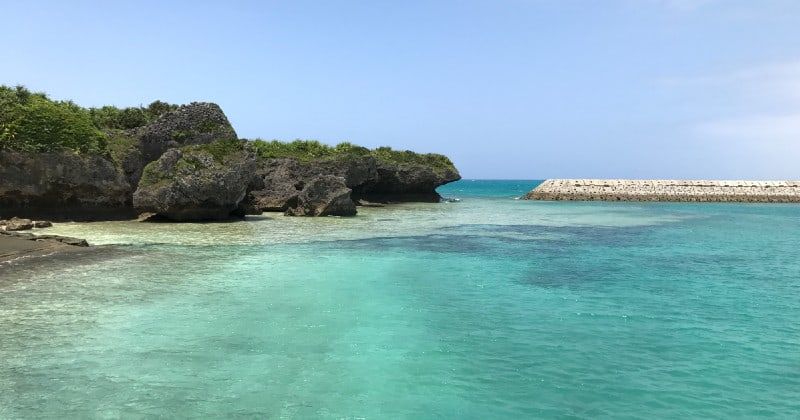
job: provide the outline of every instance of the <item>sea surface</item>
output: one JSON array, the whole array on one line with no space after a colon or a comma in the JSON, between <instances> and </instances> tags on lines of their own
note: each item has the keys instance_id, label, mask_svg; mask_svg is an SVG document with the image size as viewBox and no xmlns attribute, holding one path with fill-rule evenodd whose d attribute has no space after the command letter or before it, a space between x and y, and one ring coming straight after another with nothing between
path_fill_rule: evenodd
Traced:
<instances>
[{"instance_id":1,"label":"sea surface","mask_svg":"<svg viewBox=\"0 0 800 420\"><path fill-rule=\"evenodd\" d=\"M117 222L58 224L47 233L84 237L101 247L90 254L16 263L0 267L0 418L333 418L338 419L453 418L464 419L535 418L799 418L800 406L800 205L772 204L608 203L534 202L515 199L536 185L536 181L464 181L442 187L439 192L460 202L363 208L356 218L302 219L269 214L234 223L184 224Z\"/></svg>"}]
</instances>

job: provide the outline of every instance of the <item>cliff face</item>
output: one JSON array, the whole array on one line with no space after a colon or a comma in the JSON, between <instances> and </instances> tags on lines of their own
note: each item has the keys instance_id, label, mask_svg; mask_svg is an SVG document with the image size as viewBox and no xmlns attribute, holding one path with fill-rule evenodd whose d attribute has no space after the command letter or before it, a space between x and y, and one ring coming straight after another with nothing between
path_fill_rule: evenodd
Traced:
<instances>
[{"instance_id":1,"label":"cliff face","mask_svg":"<svg viewBox=\"0 0 800 420\"><path fill-rule=\"evenodd\" d=\"M374 182L368 183L358 187L354 190L354 194L359 198L377 202L402 202L406 201L425 202L438 202L442 197L435 191L438 186L462 179L455 167L437 168L431 166L419 164L408 164L384 162L378 161L376 168L377 176Z\"/></svg>"},{"instance_id":2,"label":"cliff face","mask_svg":"<svg viewBox=\"0 0 800 420\"><path fill-rule=\"evenodd\" d=\"M129 205L130 185L126 179L110 160L100 156L84 156L71 152L58 152L34 154L4 151L0 155L0 216L9 217L17 215L38 216L57 219L61 218L78 219L130 217L133 213Z\"/></svg>"}]
</instances>

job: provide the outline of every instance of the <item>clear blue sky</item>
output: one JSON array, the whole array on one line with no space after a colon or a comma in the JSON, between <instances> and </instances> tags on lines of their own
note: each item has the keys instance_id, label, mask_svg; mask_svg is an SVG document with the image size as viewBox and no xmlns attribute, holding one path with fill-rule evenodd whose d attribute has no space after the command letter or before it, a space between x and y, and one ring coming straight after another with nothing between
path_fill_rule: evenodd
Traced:
<instances>
[{"instance_id":1,"label":"clear blue sky","mask_svg":"<svg viewBox=\"0 0 800 420\"><path fill-rule=\"evenodd\" d=\"M157 99L180 103L198 100L218 102L241 136L284 139L311 138L330 143L347 140L368 146L382 145L450 155L466 178L628 177L800 178L800 1L650 0L590 1L296 1L212 2L1 1L0 84L22 84L58 99L73 99L84 106L145 104Z\"/></svg>"}]
</instances>

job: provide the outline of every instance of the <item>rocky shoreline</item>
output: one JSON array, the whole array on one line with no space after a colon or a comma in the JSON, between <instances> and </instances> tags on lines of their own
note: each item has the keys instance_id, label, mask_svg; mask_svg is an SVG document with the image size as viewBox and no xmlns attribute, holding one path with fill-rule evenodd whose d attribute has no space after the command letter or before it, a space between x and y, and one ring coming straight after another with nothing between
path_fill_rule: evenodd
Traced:
<instances>
[{"instance_id":1,"label":"rocky shoreline","mask_svg":"<svg viewBox=\"0 0 800 420\"><path fill-rule=\"evenodd\" d=\"M435 191L438 186L461 179L458 171L446 157L378 149L372 150L346 144L334 148L329 146L318 156L312 153L298 157L275 155L268 149L269 142L241 140L218 105L211 103L193 103L168 110L146 125L129 129L106 129L108 153L81 153L71 150L36 152L4 149L0 156L0 218L15 216L65 221L110 220L134 219L141 214L147 215L143 220L157 218L181 222L220 220L265 212L278 211L295 216L353 216L362 203L386 203L416 201L436 202L441 198ZM312 146L323 146L316 142L306 142Z\"/></svg>"},{"instance_id":2,"label":"rocky shoreline","mask_svg":"<svg viewBox=\"0 0 800 420\"><path fill-rule=\"evenodd\" d=\"M731 202L754 203L800 203L800 181L751 181L699 180L631 180L609 179L551 179L545 181L522 198L527 200L578 201L657 201L680 202Z\"/></svg>"}]
</instances>

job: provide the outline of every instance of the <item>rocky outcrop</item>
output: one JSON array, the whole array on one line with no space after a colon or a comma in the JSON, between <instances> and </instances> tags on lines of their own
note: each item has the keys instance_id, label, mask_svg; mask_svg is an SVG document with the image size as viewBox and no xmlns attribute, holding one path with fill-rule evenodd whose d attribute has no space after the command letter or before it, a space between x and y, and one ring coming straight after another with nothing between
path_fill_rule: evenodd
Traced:
<instances>
[{"instance_id":1,"label":"rocky outcrop","mask_svg":"<svg viewBox=\"0 0 800 420\"><path fill-rule=\"evenodd\" d=\"M34 228L34 222L29 219L25 219L14 217L6 221L7 220L0 221L0 229L7 231L14 231L29 230Z\"/></svg>"},{"instance_id":2,"label":"rocky outcrop","mask_svg":"<svg viewBox=\"0 0 800 420\"><path fill-rule=\"evenodd\" d=\"M265 156L299 156L304 158L257 158L249 145L240 141L220 107L212 103L191 103L166 112L149 124L128 130L107 129L108 147L97 156L72 152L26 153L3 150L0 156L0 218L15 215L63 220L90 220L131 219L140 213L154 213L156 217L182 221L223 219L231 215L258 214L264 211L280 211L298 215L349 215L355 212L354 202L374 206L383 203L411 201L439 201L436 187L461 178L457 170L446 157L439 155L423 155L380 148L371 151L362 147L333 148L316 143L325 153L300 154L280 153Z\"/></svg>"},{"instance_id":3,"label":"rocky outcrop","mask_svg":"<svg viewBox=\"0 0 800 420\"><path fill-rule=\"evenodd\" d=\"M269 211L284 211L296 205L300 193L304 186L320 176L329 175L341 178L347 188L353 188L377 181L376 161L371 157L348 157L347 158L316 160L318 161L301 161L291 158L261 159L259 165L251 184L247 198L245 202L248 208L258 212Z\"/></svg>"},{"instance_id":4,"label":"rocky outcrop","mask_svg":"<svg viewBox=\"0 0 800 420\"><path fill-rule=\"evenodd\" d=\"M81 220L97 218L101 219L127 217L131 216L130 205L131 186L122 174L109 159L99 156L91 156L79 155L73 152L58 152L33 154L9 151L3 151L0 156L0 216L23 215L29 217L40 217L54 219L76 219Z\"/></svg>"},{"instance_id":5,"label":"rocky outcrop","mask_svg":"<svg viewBox=\"0 0 800 420\"><path fill-rule=\"evenodd\" d=\"M162 115L153 123L131 130L130 134L139 140L143 159L147 163L156 159L168 149L187 145L206 144L219 139L237 139L237 135L220 107L213 103L206 103L194 102L187 105L183 105Z\"/></svg>"},{"instance_id":6,"label":"rocky outcrop","mask_svg":"<svg viewBox=\"0 0 800 420\"><path fill-rule=\"evenodd\" d=\"M356 207L350 196L352 190L346 186L344 178L331 175L321 175L304 184L298 194L295 203L286 210L286 215L293 216L354 216L356 212Z\"/></svg>"},{"instance_id":7,"label":"rocky outcrop","mask_svg":"<svg viewBox=\"0 0 800 420\"><path fill-rule=\"evenodd\" d=\"M109 137L111 151L116 151L115 160L121 168L132 186L137 186L144 166L157 159L165 152L170 149L188 145L207 144L218 139L237 139L237 134L218 104L194 102L163 114L155 121L147 125L129 130L110 132Z\"/></svg>"},{"instance_id":8,"label":"rocky outcrop","mask_svg":"<svg viewBox=\"0 0 800 420\"><path fill-rule=\"evenodd\" d=\"M442 169L420 164L402 164L379 161L376 168L377 178L375 182L354 188L354 194L359 198L374 202L402 202L406 201L427 202L437 202L442 198L436 191L436 187L462 179L455 167Z\"/></svg>"},{"instance_id":9,"label":"rocky outcrop","mask_svg":"<svg viewBox=\"0 0 800 420\"><path fill-rule=\"evenodd\" d=\"M109 153L105 155L80 155L72 151L41 153L26 153L3 150L0 157L0 216L20 214L30 217L44 217L54 219L85 220L130 218L135 216L132 205L132 194L136 189L144 167L150 162L156 160L167 150L185 145L205 144L218 139L236 139L236 134L219 106L211 103L191 103L164 114L155 121L145 126L129 130L116 130L107 132Z\"/></svg>"},{"instance_id":10,"label":"rocky outcrop","mask_svg":"<svg viewBox=\"0 0 800 420\"><path fill-rule=\"evenodd\" d=\"M251 211L285 211L291 207L295 207L301 190L313 180L321 176L330 175L343 179L345 186L351 190L351 201L358 202L380 203L413 201L436 202L441 198L435 190L441 185L458 180L460 176L455 168L440 170L428 166L416 164L400 164L385 162L368 155L320 159L312 161L301 161L291 158L261 159L255 176L251 183L245 205Z\"/></svg>"},{"instance_id":11,"label":"rocky outcrop","mask_svg":"<svg viewBox=\"0 0 800 420\"><path fill-rule=\"evenodd\" d=\"M134 208L140 213L153 213L159 217L177 221L219 220L228 218L234 215L243 216L240 205L247 191L248 184L256 169L256 155L243 142L236 140L222 140L203 146L190 146L179 149L171 149L146 167L133 198Z\"/></svg>"},{"instance_id":12,"label":"rocky outcrop","mask_svg":"<svg viewBox=\"0 0 800 420\"><path fill-rule=\"evenodd\" d=\"M522 198L534 200L601 201L666 201L689 202L800 202L800 181L733 181L711 180L630 180L608 179L553 179L545 181Z\"/></svg>"},{"instance_id":13,"label":"rocky outcrop","mask_svg":"<svg viewBox=\"0 0 800 420\"><path fill-rule=\"evenodd\" d=\"M35 235L31 233L4 231L0 230L0 267L9 262L18 261L22 258L28 259L32 257L49 257L62 252L71 252L79 250L85 250L89 245L85 239L53 235Z\"/></svg>"}]
</instances>

